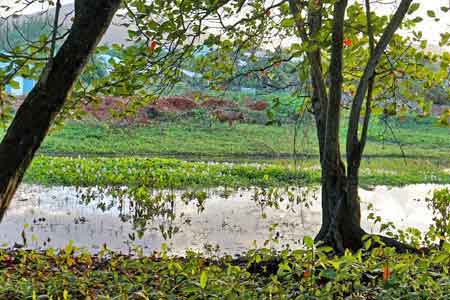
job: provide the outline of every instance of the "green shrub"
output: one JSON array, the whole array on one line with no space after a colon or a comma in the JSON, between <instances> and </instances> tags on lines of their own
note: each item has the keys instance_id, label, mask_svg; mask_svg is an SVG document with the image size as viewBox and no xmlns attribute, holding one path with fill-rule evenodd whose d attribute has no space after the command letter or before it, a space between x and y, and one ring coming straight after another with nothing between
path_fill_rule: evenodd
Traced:
<instances>
[{"instance_id":1,"label":"green shrub","mask_svg":"<svg viewBox=\"0 0 450 300\"><path fill-rule=\"evenodd\" d=\"M441 247L443 246L444 241L448 241L450 234L450 189L448 188L434 190L432 198L426 198L425 200L429 209L432 211L434 224L430 226L430 229L428 235L431 240L438 240Z\"/></svg>"}]
</instances>

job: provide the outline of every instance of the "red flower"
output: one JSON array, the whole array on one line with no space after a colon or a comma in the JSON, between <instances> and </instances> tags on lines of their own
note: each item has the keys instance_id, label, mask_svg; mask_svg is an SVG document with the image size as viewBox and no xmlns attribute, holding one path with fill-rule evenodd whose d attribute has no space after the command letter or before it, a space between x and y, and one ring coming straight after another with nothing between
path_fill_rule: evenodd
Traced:
<instances>
[{"instance_id":1,"label":"red flower","mask_svg":"<svg viewBox=\"0 0 450 300\"><path fill-rule=\"evenodd\" d=\"M158 43L154 40L153 40L150 45L149 47L152 51L156 49L158 47Z\"/></svg>"},{"instance_id":2,"label":"red flower","mask_svg":"<svg viewBox=\"0 0 450 300\"><path fill-rule=\"evenodd\" d=\"M390 276L390 272L389 265L386 263L383 270L383 279L386 283L389 280Z\"/></svg>"},{"instance_id":3,"label":"red flower","mask_svg":"<svg viewBox=\"0 0 450 300\"><path fill-rule=\"evenodd\" d=\"M351 40L347 38L345 38L343 42L345 46L349 47L353 45L353 44L352 40Z\"/></svg>"}]
</instances>

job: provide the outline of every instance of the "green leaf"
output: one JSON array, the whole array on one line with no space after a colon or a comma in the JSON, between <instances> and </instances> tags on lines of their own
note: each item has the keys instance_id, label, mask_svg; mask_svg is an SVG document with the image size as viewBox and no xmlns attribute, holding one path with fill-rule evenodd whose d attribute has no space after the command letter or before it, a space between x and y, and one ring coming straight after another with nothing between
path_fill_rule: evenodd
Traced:
<instances>
[{"instance_id":1,"label":"green leaf","mask_svg":"<svg viewBox=\"0 0 450 300\"><path fill-rule=\"evenodd\" d=\"M325 270L320 273L320 275L324 278L330 279L332 280L336 278L336 271L332 270Z\"/></svg>"},{"instance_id":2,"label":"green leaf","mask_svg":"<svg viewBox=\"0 0 450 300\"><path fill-rule=\"evenodd\" d=\"M435 12L432 10L428 10L427 13L428 16L432 18L435 18L436 16Z\"/></svg>"},{"instance_id":3,"label":"green leaf","mask_svg":"<svg viewBox=\"0 0 450 300\"><path fill-rule=\"evenodd\" d=\"M205 289L207 284L208 276L206 271L202 271L201 275L200 276L200 287L204 289Z\"/></svg>"},{"instance_id":4,"label":"green leaf","mask_svg":"<svg viewBox=\"0 0 450 300\"><path fill-rule=\"evenodd\" d=\"M19 82L12 80L9 82L10 87L14 89L19 89L20 87L20 86Z\"/></svg>"},{"instance_id":5,"label":"green leaf","mask_svg":"<svg viewBox=\"0 0 450 300\"><path fill-rule=\"evenodd\" d=\"M305 236L303 240L303 242L307 247L312 248L314 245L314 241L311 237L307 236Z\"/></svg>"},{"instance_id":6,"label":"green leaf","mask_svg":"<svg viewBox=\"0 0 450 300\"><path fill-rule=\"evenodd\" d=\"M412 14L413 13L419 9L420 5L419 3L413 3L410 7L408 11L408 14Z\"/></svg>"},{"instance_id":7,"label":"green leaf","mask_svg":"<svg viewBox=\"0 0 450 300\"><path fill-rule=\"evenodd\" d=\"M428 41L425 40L421 41L420 46L421 49L425 49L427 46L427 42Z\"/></svg>"},{"instance_id":8,"label":"green leaf","mask_svg":"<svg viewBox=\"0 0 450 300\"><path fill-rule=\"evenodd\" d=\"M437 264L443 263L444 261L448 261L449 257L448 254L444 253L439 255L433 259L433 262Z\"/></svg>"},{"instance_id":9,"label":"green leaf","mask_svg":"<svg viewBox=\"0 0 450 300\"><path fill-rule=\"evenodd\" d=\"M286 18L281 21L281 26L285 28L293 27L295 23L295 20L292 18Z\"/></svg>"}]
</instances>

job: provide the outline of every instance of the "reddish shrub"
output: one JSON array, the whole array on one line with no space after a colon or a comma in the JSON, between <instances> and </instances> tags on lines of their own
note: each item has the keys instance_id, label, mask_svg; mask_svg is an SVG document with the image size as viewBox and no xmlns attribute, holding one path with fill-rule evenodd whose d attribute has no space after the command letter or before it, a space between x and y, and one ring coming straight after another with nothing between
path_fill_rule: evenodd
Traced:
<instances>
[{"instance_id":1,"label":"reddish shrub","mask_svg":"<svg viewBox=\"0 0 450 300\"><path fill-rule=\"evenodd\" d=\"M129 99L118 97L107 96L102 99L99 103L89 103L82 106L84 111L95 118L100 121L111 120L115 120L122 119L118 116L124 114L131 99Z\"/></svg>"},{"instance_id":2,"label":"reddish shrub","mask_svg":"<svg viewBox=\"0 0 450 300\"><path fill-rule=\"evenodd\" d=\"M238 107L237 103L236 103L232 101L215 98L208 98L208 99L201 103L201 107L208 109L223 108L236 108Z\"/></svg>"},{"instance_id":3,"label":"reddish shrub","mask_svg":"<svg viewBox=\"0 0 450 300\"><path fill-rule=\"evenodd\" d=\"M247 101L246 106L248 108L251 110L256 111L263 111L267 109L268 108L268 104L267 102L263 100L258 100L260 101Z\"/></svg>"},{"instance_id":4,"label":"reddish shrub","mask_svg":"<svg viewBox=\"0 0 450 300\"><path fill-rule=\"evenodd\" d=\"M171 96L169 97L164 97L160 98L154 102L151 106L159 112L178 112L189 111L198 108L199 106L195 101L190 98L182 96Z\"/></svg>"}]
</instances>

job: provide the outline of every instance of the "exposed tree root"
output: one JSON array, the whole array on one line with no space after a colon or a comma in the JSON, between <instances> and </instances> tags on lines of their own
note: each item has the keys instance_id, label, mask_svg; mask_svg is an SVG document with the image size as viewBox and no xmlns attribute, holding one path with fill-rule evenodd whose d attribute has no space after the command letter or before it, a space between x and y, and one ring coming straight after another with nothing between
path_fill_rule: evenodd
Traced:
<instances>
[{"instance_id":1,"label":"exposed tree root","mask_svg":"<svg viewBox=\"0 0 450 300\"><path fill-rule=\"evenodd\" d=\"M375 235L380 238L381 242L383 242L384 243L386 247L391 247L395 248L397 252L402 253L417 253L415 254L423 253L423 251L406 244L398 241L392 238L380 235ZM375 245L378 246L380 245Z\"/></svg>"}]
</instances>

